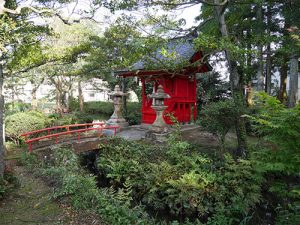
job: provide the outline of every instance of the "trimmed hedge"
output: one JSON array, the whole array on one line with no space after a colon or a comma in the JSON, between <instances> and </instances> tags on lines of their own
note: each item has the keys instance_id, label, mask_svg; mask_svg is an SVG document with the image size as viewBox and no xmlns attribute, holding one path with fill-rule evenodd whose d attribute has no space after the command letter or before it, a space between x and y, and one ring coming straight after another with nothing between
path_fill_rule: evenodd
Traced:
<instances>
[{"instance_id":1,"label":"trimmed hedge","mask_svg":"<svg viewBox=\"0 0 300 225\"><path fill-rule=\"evenodd\" d=\"M20 134L34 130L41 129L47 127L49 124L49 120L43 113L36 111L29 111L27 112L22 112L16 113L7 117L5 120L5 130L6 136L12 140L16 143L19 141L20 135Z\"/></svg>"},{"instance_id":2,"label":"trimmed hedge","mask_svg":"<svg viewBox=\"0 0 300 225\"><path fill-rule=\"evenodd\" d=\"M73 100L71 105L70 103L70 105L71 111L75 111L75 114L73 115L74 119L78 122L90 122L92 121L94 117L93 115L99 115L104 117L102 118L108 118L112 115L114 111L114 107L112 102L103 102L99 101L85 102L84 105L84 111L83 113L76 111L80 108L79 107L78 101ZM124 114L125 119L127 120L130 125L134 125L142 123L141 122L141 103L139 102L127 102L127 113L126 117Z\"/></svg>"},{"instance_id":3,"label":"trimmed hedge","mask_svg":"<svg viewBox=\"0 0 300 225\"><path fill-rule=\"evenodd\" d=\"M97 114L109 116L113 114L114 110L114 107L112 102L105 102L96 101L92 102L85 102L84 105L84 112L88 114Z\"/></svg>"}]
</instances>

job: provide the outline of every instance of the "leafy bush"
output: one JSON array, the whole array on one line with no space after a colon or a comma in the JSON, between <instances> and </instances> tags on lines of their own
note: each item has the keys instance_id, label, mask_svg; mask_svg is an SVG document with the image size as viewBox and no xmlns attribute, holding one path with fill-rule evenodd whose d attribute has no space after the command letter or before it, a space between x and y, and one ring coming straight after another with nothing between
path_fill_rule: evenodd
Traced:
<instances>
[{"instance_id":1,"label":"leafy bush","mask_svg":"<svg viewBox=\"0 0 300 225\"><path fill-rule=\"evenodd\" d=\"M197 87L197 106L199 107L199 111L201 111L203 106L205 106L213 102L218 102L216 101L227 99L230 95L230 88L229 83L223 80L222 79L220 74L216 72L212 72L214 73L205 73L200 75L202 76L197 77L198 84Z\"/></svg>"},{"instance_id":2,"label":"leafy bush","mask_svg":"<svg viewBox=\"0 0 300 225\"><path fill-rule=\"evenodd\" d=\"M205 107L201 113L201 117L198 121L198 124L199 123L209 131L218 135L219 140L221 148L221 153L224 154L225 150L225 136L228 132L230 128L234 125L234 121L236 113L236 108L234 102L230 99L229 99L222 101L214 102Z\"/></svg>"},{"instance_id":3,"label":"leafy bush","mask_svg":"<svg viewBox=\"0 0 300 225\"><path fill-rule=\"evenodd\" d=\"M137 206L133 208L130 205L130 197L128 197L130 192L130 186L127 186L127 189L120 189L116 190L109 188L98 189L95 177L84 172L80 167L78 158L71 150L65 149L57 149L54 153L47 167L43 169L43 174L58 180L60 184L55 191L53 197L56 198L63 198L67 197L74 208L79 209L84 209L95 210L106 224L152 224L141 207Z\"/></svg>"},{"instance_id":4,"label":"leafy bush","mask_svg":"<svg viewBox=\"0 0 300 225\"><path fill-rule=\"evenodd\" d=\"M95 117L92 115L84 113L76 112L75 115L76 119L76 123L92 123Z\"/></svg>"},{"instance_id":5,"label":"leafy bush","mask_svg":"<svg viewBox=\"0 0 300 225\"><path fill-rule=\"evenodd\" d=\"M247 116L251 119L256 130L267 142L271 148L263 149L260 151L256 151L254 157L258 159L266 170L272 172L282 172L288 175L293 174L298 174L300 170L300 160L299 156L300 152L300 140L299 142L300 134L300 105L297 106L291 109L287 109L275 98L262 93L260 93L257 100L258 114L255 116Z\"/></svg>"},{"instance_id":6,"label":"leafy bush","mask_svg":"<svg viewBox=\"0 0 300 225\"><path fill-rule=\"evenodd\" d=\"M12 172L9 172L5 171L3 177L0 177L0 200L1 200L5 193L9 192L12 189L20 185L18 180Z\"/></svg>"},{"instance_id":7,"label":"leafy bush","mask_svg":"<svg viewBox=\"0 0 300 225\"><path fill-rule=\"evenodd\" d=\"M268 181L268 182L265 188L274 199L277 199L277 208L275 209L278 214L277 223L280 224L299 224L300 222L299 212L300 206L300 191L299 181L300 163L300 128L300 105L290 109L285 108L276 98L269 96L265 93L257 93L256 104L257 114L254 116L248 116L253 123L252 125L256 131L264 140L264 141L257 150L257 148L251 153L252 161L256 163L256 168L264 173Z\"/></svg>"},{"instance_id":8,"label":"leafy bush","mask_svg":"<svg viewBox=\"0 0 300 225\"><path fill-rule=\"evenodd\" d=\"M107 119L112 115L114 111L114 107L112 102L102 102L98 101L90 102L85 102L84 105L84 112L79 112L78 110L79 108L78 101L72 100L71 111L75 112L72 117L74 122L75 121L79 123L91 122L95 119L95 115L102 117L105 119ZM141 120L141 103L135 102L127 102L127 114L125 118L131 126L132 125L140 124Z\"/></svg>"},{"instance_id":9,"label":"leafy bush","mask_svg":"<svg viewBox=\"0 0 300 225\"><path fill-rule=\"evenodd\" d=\"M5 128L6 136L8 137L16 143L18 142L20 138L20 134L31 131L44 128L48 126L49 125L49 121L47 117L43 114L41 112L35 111L30 111L26 112L22 112L11 115L5 118Z\"/></svg>"},{"instance_id":10,"label":"leafy bush","mask_svg":"<svg viewBox=\"0 0 300 225\"><path fill-rule=\"evenodd\" d=\"M79 104L78 98L71 97L70 99L69 97L69 103L68 101L69 105L69 109L71 112L76 111L78 111L80 107Z\"/></svg>"},{"instance_id":11,"label":"leafy bush","mask_svg":"<svg viewBox=\"0 0 300 225\"><path fill-rule=\"evenodd\" d=\"M130 124L128 125L136 125L141 123L141 115L142 117L141 108L141 103L139 102L128 102L127 105L127 115L125 117L126 121Z\"/></svg>"},{"instance_id":12,"label":"leafy bush","mask_svg":"<svg viewBox=\"0 0 300 225\"><path fill-rule=\"evenodd\" d=\"M161 211L173 218L180 220L187 218L194 220L198 218L201 221L206 221L209 217L211 222L221 219L216 215L221 215L232 221L227 224L234 224L240 221L255 209L255 205L260 201L261 196L260 192L261 184L263 179L260 173L255 170L252 162L245 160L235 162L230 156L226 156L224 162L214 161L206 155L202 154L194 147L185 142L173 142L168 145L168 148L161 146L146 145L142 143L122 141L117 139L112 141L109 145L101 145L101 154L98 163L98 168L101 174L110 180L110 184L115 188L123 186L125 181L132 187L132 197L135 202L141 202L158 214Z\"/></svg>"},{"instance_id":13,"label":"leafy bush","mask_svg":"<svg viewBox=\"0 0 300 225\"><path fill-rule=\"evenodd\" d=\"M85 102L84 105L84 112L88 114L96 114L110 116L112 115L114 110L113 103L111 102Z\"/></svg>"},{"instance_id":14,"label":"leafy bush","mask_svg":"<svg viewBox=\"0 0 300 225\"><path fill-rule=\"evenodd\" d=\"M7 116L10 115L20 112L28 111L31 107L31 104L27 103L24 103L20 101L16 102L13 102L5 103L5 113Z\"/></svg>"}]
</instances>

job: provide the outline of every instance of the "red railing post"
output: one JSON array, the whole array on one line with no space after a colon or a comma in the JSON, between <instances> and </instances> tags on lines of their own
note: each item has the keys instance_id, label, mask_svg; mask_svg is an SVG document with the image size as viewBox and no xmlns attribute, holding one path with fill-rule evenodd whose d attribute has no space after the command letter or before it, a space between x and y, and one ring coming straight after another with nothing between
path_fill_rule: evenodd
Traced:
<instances>
[{"instance_id":1,"label":"red railing post","mask_svg":"<svg viewBox=\"0 0 300 225\"><path fill-rule=\"evenodd\" d=\"M80 130L78 133L78 140L80 140Z\"/></svg>"},{"instance_id":2,"label":"red railing post","mask_svg":"<svg viewBox=\"0 0 300 225\"><path fill-rule=\"evenodd\" d=\"M56 136L56 140L55 143L58 144L58 136Z\"/></svg>"}]
</instances>

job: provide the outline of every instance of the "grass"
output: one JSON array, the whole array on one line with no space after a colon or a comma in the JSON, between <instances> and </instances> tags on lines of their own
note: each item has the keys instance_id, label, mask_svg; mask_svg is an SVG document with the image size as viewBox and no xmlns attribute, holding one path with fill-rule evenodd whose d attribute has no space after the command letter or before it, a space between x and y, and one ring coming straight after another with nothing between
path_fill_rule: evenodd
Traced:
<instances>
[{"instance_id":1,"label":"grass","mask_svg":"<svg viewBox=\"0 0 300 225\"><path fill-rule=\"evenodd\" d=\"M43 182L37 179L30 175L26 174L25 170L19 167L16 171L20 182L20 187L15 190L1 202L0 218L1 224L17 225L26 223L27 224L66 224L67 222L66 218L64 217L63 212L59 205L53 201L50 197L52 191L50 187L46 186Z\"/></svg>"}]
</instances>

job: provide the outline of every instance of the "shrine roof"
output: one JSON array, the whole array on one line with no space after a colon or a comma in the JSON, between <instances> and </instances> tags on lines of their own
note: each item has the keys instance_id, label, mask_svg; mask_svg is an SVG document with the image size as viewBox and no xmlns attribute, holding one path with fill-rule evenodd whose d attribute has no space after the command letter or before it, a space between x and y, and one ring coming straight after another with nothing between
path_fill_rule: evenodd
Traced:
<instances>
[{"instance_id":1,"label":"shrine roof","mask_svg":"<svg viewBox=\"0 0 300 225\"><path fill-rule=\"evenodd\" d=\"M190 63L195 62L192 60L196 53L199 53L199 56L202 57L202 52L198 51L194 48L193 41L194 37L188 36L190 37L186 37L176 38L169 40L165 48L166 54L172 54L176 57L172 58L167 57L162 54L162 48L156 50L153 57L147 57L136 62L130 69L126 69L115 71L115 75L128 76L134 76L163 75L175 75L171 72L168 72L165 68L153 69L147 68L147 63L160 64L158 63L162 61L178 64L189 61ZM206 72L212 69L210 65L207 63L202 66L206 68L204 69L197 70L189 68L184 68L182 73L191 72Z\"/></svg>"},{"instance_id":2,"label":"shrine roof","mask_svg":"<svg viewBox=\"0 0 300 225\"><path fill-rule=\"evenodd\" d=\"M165 56L161 53L161 49L156 50L155 55L154 57L150 59L153 63L160 63L158 62L164 60L168 61L171 60L176 63L179 63L185 60L185 61L191 59L191 58L196 51L194 48L191 38L185 40L173 39L169 41L165 48L168 54L172 54L171 53L175 55L175 56L176 57L171 59ZM140 60L134 64L132 68L132 70L138 70L145 69L145 61L141 60Z\"/></svg>"}]
</instances>

